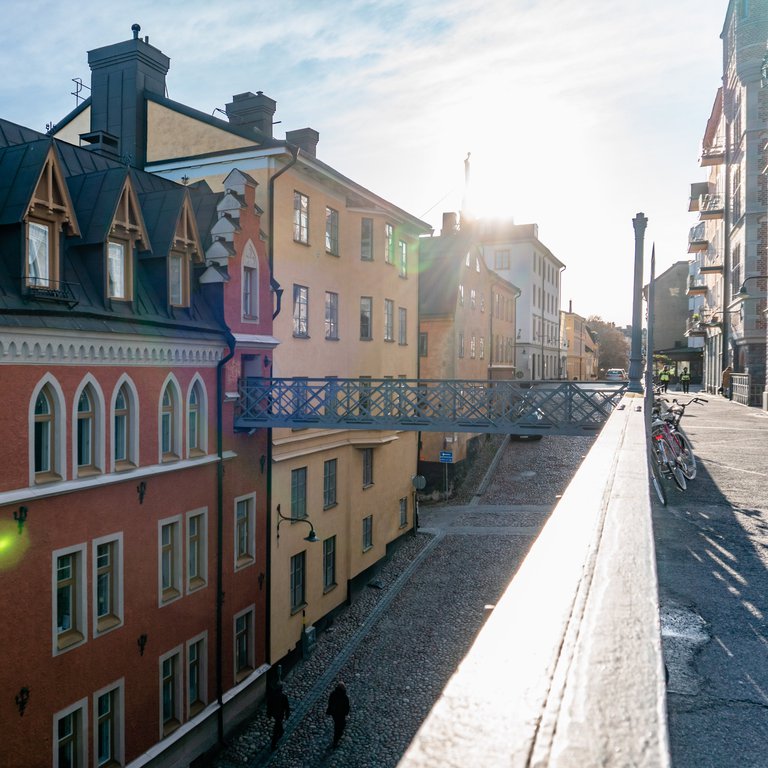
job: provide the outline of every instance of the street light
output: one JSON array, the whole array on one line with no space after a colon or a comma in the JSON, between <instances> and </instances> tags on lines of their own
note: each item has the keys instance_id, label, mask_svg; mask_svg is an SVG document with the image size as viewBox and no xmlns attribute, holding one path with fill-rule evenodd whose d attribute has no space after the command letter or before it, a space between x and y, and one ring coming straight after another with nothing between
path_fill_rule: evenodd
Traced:
<instances>
[{"instance_id":1,"label":"street light","mask_svg":"<svg viewBox=\"0 0 768 768\"><path fill-rule=\"evenodd\" d=\"M768 276L768 275L753 275L745 278L738 291L734 300L728 305L728 309L732 309L748 299L753 299L758 297L752 296L747 292L747 282L750 280L765 280Z\"/></svg>"},{"instance_id":2,"label":"street light","mask_svg":"<svg viewBox=\"0 0 768 768\"><path fill-rule=\"evenodd\" d=\"M281 522L286 521L293 523L299 522L304 523L310 526L310 533L306 536L304 540L313 543L318 542L319 540L312 524L308 518L296 518L283 516L281 513L281 507L279 503L276 509L278 517L277 532L277 539L279 539L279 529Z\"/></svg>"}]
</instances>

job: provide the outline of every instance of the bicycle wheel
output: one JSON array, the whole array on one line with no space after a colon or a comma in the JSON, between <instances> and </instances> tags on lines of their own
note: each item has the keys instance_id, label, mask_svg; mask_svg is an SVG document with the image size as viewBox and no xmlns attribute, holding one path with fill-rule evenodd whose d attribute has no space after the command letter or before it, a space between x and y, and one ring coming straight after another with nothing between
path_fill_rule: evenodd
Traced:
<instances>
[{"instance_id":1,"label":"bicycle wheel","mask_svg":"<svg viewBox=\"0 0 768 768\"><path fill-rule=\"evenodd\" d=\"M664 488L662 474L657 453L653 450L649 459L649 479L659 501L665 507L667 502L666 492Z\"/></svg>"},{"instance_id":2,"label":"bicycle wheel","mask_svg":"<svg viewBox=\"0 0 768 768\"><path fill-rule=\"evenodd\" d=\"M697 465L695 456L689 440L682 432L675 432L674 436L679 448L678 463L687 480L691 480L695 479L697 470Z\"/></svg>"},{"instance_id":3,"label":"bicycle wheel","mask_svg":"<svg viewBox=\"0 0 768 768\"><path fill-rule=\"evenodd\" d=\"M674 447L667 443L667 437L660 439L658 435L654 435L653 445L660 457L660 466L664 474L670 474L674 482L680 490L686 490L687 484L685 476L674 454Z\"/></svg>"}]
</instances>

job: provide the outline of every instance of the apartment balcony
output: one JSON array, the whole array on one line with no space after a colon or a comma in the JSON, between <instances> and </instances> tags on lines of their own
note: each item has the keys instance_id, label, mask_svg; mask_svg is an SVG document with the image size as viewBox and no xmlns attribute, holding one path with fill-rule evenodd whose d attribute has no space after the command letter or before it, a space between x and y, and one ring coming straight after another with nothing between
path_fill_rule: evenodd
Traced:
<instances>
[{"instance_id":1,"label":"apartment balcony","mask_svg":"<svg viewBox=\"0 0 768 768\"><path fill-rule=\"evenodd\" d=\"M709 182L697 182L695 183L691 183L691 188L689 200L689 212L698 212L699 208L700 198L704 195L709 193Z\"/></svg>"},{"instance_id":2,"label":"apartment balcony","mask_svg":"<svg viewBox=\"0 0 768 768\"><path fill-rule=\"evenodd\" d=\"M688 318L684 335L687 337L707 337L707 332L706 327L702 325L699 319Z\"/></svg>"},{"instance_id":3,"label":"apartment balcony","mask_svg":"<svg viewBox=\"0 0 768 768\"><path fill-rule=\"evenodd\" d=\"M706 295L708 290L706 283L702 281L691 278L689 278L687 290L687 296L692 297L690 296Z\"/></svg>"},{"instance_id":4,"label":"apartment balcony","mask_svg":"<svg viewBox=\"0 0 768 768\"><path fill-rule=\"evenodd\" d=\"M706 236L706 227L703 221L701 222L690 229L688 241L689 239L688 253L694 253L707 251L709 246L709 242Z\"/></svg>"},{"instance_id":5,"label":"apartment balcony","mask_svg":"<svg viewBox=\"0 0 768 768\"><path fill-rule=\"evenodd\" d=\"M722 262L713 262L699 265L699 273L703 275L712 274L723 274L723 266Z\"/></svg>"},{"instance_id":6,"label":"apartment balcony","mask_svg":"<svg viewBox=\"0 0 768 768\"><path fill-rule=\"evenodd\" d=\"M725 144L718 144L711 146L702 148L702 153L700 159L700 167L709 167L723 164L725 161Z\"/></svg>"},{"instance_id":7,"label":"apartment balcony","mask_svg":"<svg viewBox=\"0 0 768 768\"><path fill-rule=\"evenodd\" d=\"M724 195L717 193L715 194L706 194L701 196L699 203L699 212L700 220L711 220L722 219L724 215Z\"/></svg>"}]
</instances>

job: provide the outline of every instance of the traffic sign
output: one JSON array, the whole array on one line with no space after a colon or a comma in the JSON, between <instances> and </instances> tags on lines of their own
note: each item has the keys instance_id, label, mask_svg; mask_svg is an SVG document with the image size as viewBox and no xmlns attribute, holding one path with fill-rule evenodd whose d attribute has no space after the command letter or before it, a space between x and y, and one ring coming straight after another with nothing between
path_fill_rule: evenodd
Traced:
<instances>
[{"instance_id":1,"label":"traffic sign","mask_svg":"<svg viewBox=\"0 0 768 768\"><path fill-rule=\"evenodd\" d=\"M453 451L440 451L439 462L442 463L453 463Z\"/></svg>"}]
</instances>

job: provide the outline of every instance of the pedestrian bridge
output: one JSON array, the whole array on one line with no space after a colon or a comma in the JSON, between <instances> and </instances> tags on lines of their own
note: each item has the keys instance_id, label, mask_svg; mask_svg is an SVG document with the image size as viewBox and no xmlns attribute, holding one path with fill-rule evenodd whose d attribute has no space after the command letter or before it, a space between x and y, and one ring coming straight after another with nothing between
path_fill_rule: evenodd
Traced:
<instances>
[{"instance_id":1,"label":"pedestrian bridge","mask_svg":"<svg viewBox=\"0 0 768 768\"><path fill-rule=\"evenodd\" d=\"M341 429L362 429L519 434L524 435L582 435L599 431L625 393L627 385L623 383L560 381L514 381L342 378L273 378L249 377L239 381L239 407L234 426L242 431L269 427Z\"/></svg>"}]
</instances>

